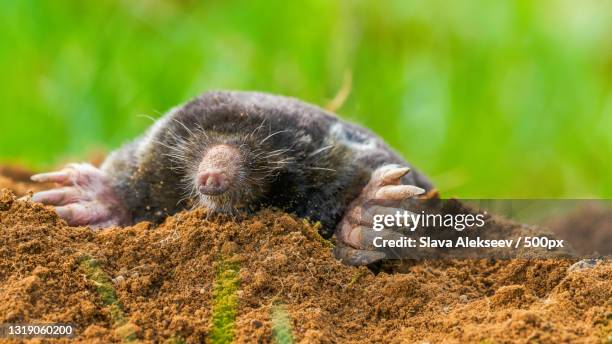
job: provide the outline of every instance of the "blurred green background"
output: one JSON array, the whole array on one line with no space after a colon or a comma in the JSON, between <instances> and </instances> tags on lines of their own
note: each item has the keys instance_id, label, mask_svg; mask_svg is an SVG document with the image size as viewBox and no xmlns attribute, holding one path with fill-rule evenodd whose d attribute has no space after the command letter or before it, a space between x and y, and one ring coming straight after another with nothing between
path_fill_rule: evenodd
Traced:
<instances>
[{"instance_id":1,"label":"blurred green background","mask_svg":"<svg viewBox=\"0 0 612 344\"><path fill-rule=\"evenodd\" d=\"M373 129L435 181L444 196L549 198L612 198L612 2L596 1L326 1L132 1L128 0L74 1L4 0L0 2L0 128L0 163L20 163L40 170L71 159L84 159L95 149L110 150L143 131L151 122L141 114L157 116L207 89L259 90L293 96L324 106L334 97L351 74L351 94L338 112L343 116Z\"/></svg>"}]
</instances>

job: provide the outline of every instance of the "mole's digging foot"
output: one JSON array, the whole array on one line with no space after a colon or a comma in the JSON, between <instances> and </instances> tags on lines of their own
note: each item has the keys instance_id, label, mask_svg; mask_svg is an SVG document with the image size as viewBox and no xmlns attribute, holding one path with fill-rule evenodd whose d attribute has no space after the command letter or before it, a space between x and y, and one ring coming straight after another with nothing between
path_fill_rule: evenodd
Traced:
<instances>
[{"instance_id":1,"label":"mole's digging foot","mask_svg":"<svg viewBox=\"0 0 612 344\"><path fill-rule=\"evenodd\" d=\"M112 188L108 179L101 170L89 164L70 164L61 171L38 174L31 177L34 182L53 182L64 186L59 188L36 193L32 196L32 201L54 206L57 214L71 226L88 225L93 228L102 228L125 224L127 219L127 213Z\"/></svg>"},{"instance_id":2,"label":"mole's digging foot","mask_svg":"<svg viewBox=\"0 0 612 344\"><path fill-rule=\"evenodd\" d=\"M385 253L374 250L373 241L375 237L393 240L401 237L400 234L390 229L383 229L376 232L372 227L374 214L393 214L406 210L387 205L391 203L399 205L401 201L422 194L425 190L415 186L401 184L401 178L409 172L409 168L396 165L385 165L374 171L369 182L364 188L358 198L350 204L343 218L336 228L336 236L341 245L334 250L336 258L340 259L345 263L351 265L366 265L385 258Z\"/></svg>"}]
</instances>

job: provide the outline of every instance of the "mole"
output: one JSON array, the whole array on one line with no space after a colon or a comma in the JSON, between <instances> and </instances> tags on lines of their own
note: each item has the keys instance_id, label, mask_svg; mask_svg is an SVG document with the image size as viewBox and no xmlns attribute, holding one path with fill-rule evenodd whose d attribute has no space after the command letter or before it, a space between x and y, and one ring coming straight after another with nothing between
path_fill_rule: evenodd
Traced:
<instances>
[{"instance_id":1,"label":"mole","mask_svg":"<svg viewBox=\"0 0 612 344\"><path fill-rule=\"evenodd\" d=\"M327 239L335 234L338 244L334 252L337 258L350 265L365 265L384 259L384 254L367 249L367 241L372 235L371 221L362 215L366 204L372 200L398 201L416 197L434 188L430 182L374 133L322 109L293 98L256 92L210 91L170 110L160 118L141 136L112 152L99 167L84 163L69 164L63 170L33 175L32 181L57 183L60 187L33 194L32 200L53 206L58 215L72 226L89 226L95 229L129 225L142 221L159 222L168 216L186 209L204 207L211 213L237 214L254 212L263 207L275 207L304 218L321 222L320 234Z\"/></svg>"}]
</instances>

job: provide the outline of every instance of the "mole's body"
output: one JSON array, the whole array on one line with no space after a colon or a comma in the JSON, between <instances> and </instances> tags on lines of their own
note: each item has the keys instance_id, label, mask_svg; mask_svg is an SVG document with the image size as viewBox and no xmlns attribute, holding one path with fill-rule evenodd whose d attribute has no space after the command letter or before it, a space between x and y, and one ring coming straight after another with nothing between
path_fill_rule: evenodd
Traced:
<instances>
[{"instance_id":1,"label":"mole's body","mask_svg":"<svg viewBox=\"0 0 612 344\"><path fill-rule=\"evenodd\" d=\"M323 235L329 238L336 229L339 240L358 250L364 237L355 211L369 199L400 199L410 197L432 187L425 177L415 172L407 174L409 165L379 138L368 130L346 122L323 110L291 98L251 92L209 92L171 111L157 121L145 134L110 154L99 169L87 164L74 164L61 171L34 176L33 180L58 182L65 187L36 194L33 200L56 206L57 213L70 224L100 227L131 224L143 220L156 221L189 207L202 206L217 212L232 213L239 210L253 211L262 206L273 206L322 223Z\"/></svg>"}]
</instances>

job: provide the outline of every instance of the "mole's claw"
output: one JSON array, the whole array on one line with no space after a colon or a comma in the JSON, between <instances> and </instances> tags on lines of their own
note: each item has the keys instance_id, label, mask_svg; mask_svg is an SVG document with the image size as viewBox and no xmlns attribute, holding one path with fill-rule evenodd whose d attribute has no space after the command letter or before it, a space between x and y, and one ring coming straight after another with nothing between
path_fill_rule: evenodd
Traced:
<instances>
[{"instance_id":1,"label":"mole's claw","mask_svg":"<svg viewBox=\"0 0 612 344\"><path fill-rule=\"evenodd\" d=\"M393 168L388 170L383 173L382 179L385 184L399 184L400 180L400 178L409 173L411 168L407 167L396 167L398 168Z\"/></svg>"},{"instance_id":2,"label":"mole's claw","mask_svg":"<svg viewBox=\"0 0 612 344\"><path fill-rule=\"evenodd\" d=\"M361 250L355 249L351 247L343 245L339 245L334 248L333 252L335 257L340 260L345 264L353 266L358 266L367 265L381 260L386 257L385 253L376 251L371 251Z\"/></svg>"},{"instance_id":3,"label":"mole's claw","mask_svg":"<svg viewBox=\"0 0 612 344\"><path fill-rule=\"evenodd\" d=\"M33 202L37 202L49 205L64 205L78 201L79 197L79 193L75 188L69 187L63 187L65 188L54 189L38 192L33 195L31 199Z\"/></svg>"},{"instance_id":4,"label":"mole's claw","mask_svg":"<svg viewBox=\"0 0 612 344\"><path fill-rule=\"evenodd\" d=\"M374 230L371 226L353 225L345 222L341 224L341 226L336 233L338 240L344 244L352 247L362 249L375 250L376 248L375 244L376 240L397 240L402 238L401 234L389 228L385 228L381 230Z\"/></svg>"},{"instance_id":5,"label":"mole's claw","mask_svg":"<svg viewBox=\"0 0 612 344\"><path fill-rule=\"evenodd\" d=\"M32 176L32 180L42 182L53 182L65 185L60 188L39 192L32 196L32 201L54 206L56 213L70 225L75 226L88 225L93 228L100 228L126 224L130 223L130 216L121 200L117 195L108 177L99 169L89 164L70 164L61 171L40 174Z\"/></svg>"},{"instance_id":6,"label":"mole's claw","mask_svg":"<svg viewBox=\"0 0 612 344\"><path fill-rule=\"evenodd\" d=\"M407 252L402 251L398 254L395 250L380 251L380 240L401 240L403 237L400 232L393 228L375 228L380 224L374 224L374 218L378 215L394 215L400 212L405 212L409 211L402 208L400 201L422 194L426 191L418 186L401 184L401 178L409 172L410 168L392 164L380 167L372 173L370 180L356 199L351 202L342 219L336 228L335 234L338 242L347 247L340 250L337 256L341 256L343 261L351 265L364 265L383 258L404 257ZM385 201L396 201L395 205ZM380 201L384 201L382 205Z\"/></svg>"},{"instance_id":7,"label":"mole's claw","mask_svg":"<svg viewBox=\"0 0 612 344\"><path fill-rule=\"evenodd\" d=\"M70 181L70 174L66 169L61 171L42 173L33 175L30 177L32 181L44 183L45 182L52 182L56 183L65 184Z\"/></svg>"},{"instance_id":8,"label":"mole's claw","mask_svg":"<svg viewBox=\"0 0 612 344\"><path fill-rule=\"evenodd\" d=\"M96 224L102 221L105 222L109 215L109 210L100 204L95 202L89 202L85 203L74 203L64 206L55 207L55 212L71 226L89 225L94 228L97 228Z\"/></svg>"},{"instance_id":9,"label":"mole's claw","mask_svg":"<svg viewBox=\"0 0 612 344\"><path fill-rule=\"evenodd\" d=\"M363 243L367 240L364 239L365 234L372 231L368 228L363 226L357 225L353 225L347 222L341 222L339 229L336 234L340 242L349 246L362 248L364 247Z\"/></svg>"},{"instance_id":10,"label":"mole's claw","mask_svg":"<svg viewBox=\"0 0 612 344\"><path fill-rule=\"evenodd\" d=\"M399 213L402 214L406 213L407 215L414 214L408 210L397 208L380 206L376 205L371 205L373 206L364 207L364 211L360 214L361 216L359 223L368 225L372 225L374 222L374 217L378 215L381 216L395 216ZM412 222L411 217L408 217L408 221Z\"/></svg>"},{"instance_id":11,"label":"mole's claw","mask_svg":"<svg viewBox=\"0 0 612 344\"><path fill-rule=\"evenodd\" d=\"M376 192L375 197L376 199L389 200L403 200L407 198L419 195L424 193L426 191L424 189L411 185L387 185L382 187Z\"/></svg>"},{"instance_id":12,"label":"mole's claw","mask_svg":"<svg viewBox=\"0 0 612 344\"><path fill-rule=\"evenodd\" d=\"M80 203L75 203L64 206L60 206L55 208L57 215L66 221L69 225L73 226L84 225L88 223L90 218L87 207Z\"/></svg>"}]
</instances>

